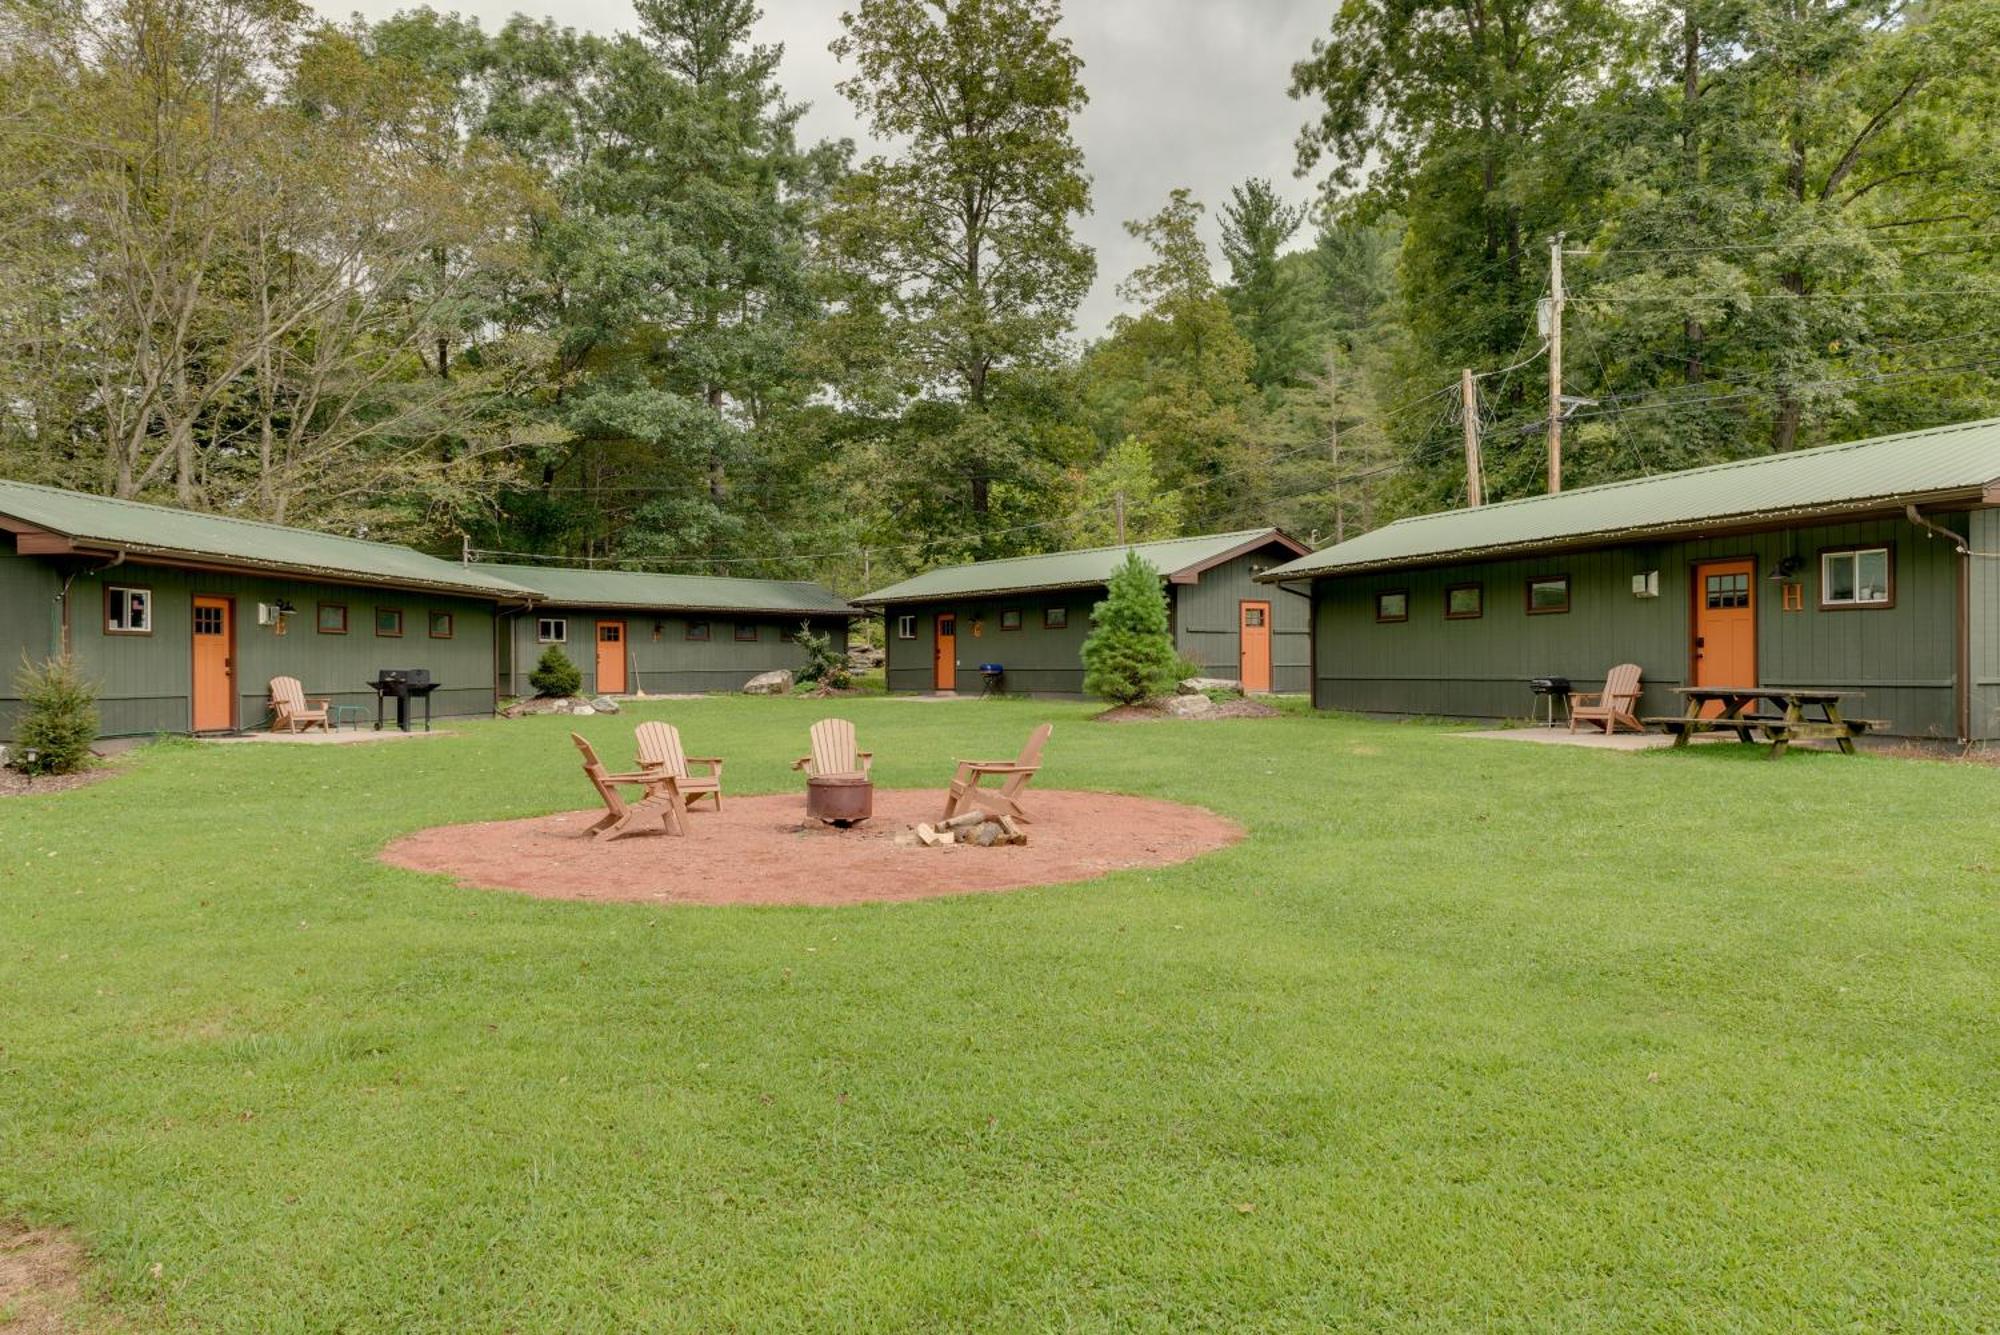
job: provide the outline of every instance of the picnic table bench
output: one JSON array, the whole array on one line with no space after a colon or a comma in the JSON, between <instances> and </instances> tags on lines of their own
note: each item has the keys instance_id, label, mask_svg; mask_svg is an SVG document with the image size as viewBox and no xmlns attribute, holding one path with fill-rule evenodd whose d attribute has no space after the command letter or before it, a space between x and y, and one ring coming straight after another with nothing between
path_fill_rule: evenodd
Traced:
<instances>
[{"instance_id":1,"label":"picnic table bench","mask_svg":"<svg viewBox=\"0 0 2000 1335\"><path fill-rule=\"evenodd\" d=\"M1674 689L1687 702L1683 715L1645 718L1644 722L1675 734L1674 747L1687 746L1698 733L1733 732L1742 743L1769 742L1772 759L1782 756L1792 741L1834 740L1844 754L1855 754L1854 738L1874 729L1887 728L1889 721L1843 717L1840 700L1859 697L1857 693L1820 689L1781 687L1683 687ZM1779 713L1761 712L1765 703L1778 707ZM1707 713L1708 706L1720 704L1720 713ZM1808 716L1808 710L1817 710L1817 717Z\"/></svg>"}]
</instances>

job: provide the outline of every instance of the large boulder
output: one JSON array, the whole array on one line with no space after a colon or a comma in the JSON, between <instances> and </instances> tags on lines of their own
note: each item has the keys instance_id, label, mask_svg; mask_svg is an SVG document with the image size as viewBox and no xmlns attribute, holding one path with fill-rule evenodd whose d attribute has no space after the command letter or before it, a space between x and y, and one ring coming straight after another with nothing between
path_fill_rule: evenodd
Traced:
<instances>
[{"instance_id":1,"label":"large boulder","mask_svg":"<svg viewBox=\"0 0 2000 1335\"><path fill-rule=\"evenodd\" d=\"M590 708L599 714L616 714L621 711L619 705L609 696L600 695L592 699L589 703Z\"/></svg>"},{"instance_id":2,"label":"large boulder","mask_svg":"<svg viewBox=\"0 0 2000 1335\"><path fill-rule=\"evenodd\" d=\"M1187 719L1207 717L1216 712L1218 706L1211 698L1204 694L1169 696L1158 703L1161 710L1169 716Z\"/></svg>"},{"instance_id":3,"label":"large boulder","mask_svg":"<svg viewBox=\"0 0 2000 1335\"><path fill-rule=\"evenodd\" d=\"M1177 694L1184 696L1206 695L1212 692L1219 692L1237 695L1244 695L1244 689L1240 681L1209 677L1193 677L1180 681L1177 686Z\"/></svg>"},{"instance_id":4,"label":"large boulder","mask_svg":"<svg viewBox=\"0 0 2000 1335\"><path fill-rule=\"evenodd\" d=\"M790 670L780 669L761 674L753 678L742 687L742 693L757 695L789 695L794 687L794 675Z\"/></svg>"}]
</instances>

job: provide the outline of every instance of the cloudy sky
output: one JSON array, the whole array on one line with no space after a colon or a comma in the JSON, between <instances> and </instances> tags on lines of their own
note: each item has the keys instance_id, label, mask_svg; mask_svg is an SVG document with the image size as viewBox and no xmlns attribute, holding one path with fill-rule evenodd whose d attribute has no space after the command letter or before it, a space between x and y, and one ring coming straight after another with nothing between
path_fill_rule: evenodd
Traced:
<instances>
[{"instance_id":1,"label":"cloudy sky","mask_svg":"<svg viewBox=\"0 0 2000 1335\"><path fill-rule=\"evenodd\" d=\"M1090 104L1075 126L1093 181L1094 214L1080 225L1082 236L1098 253L1098 282L1079 315L1079 333L1094 337L1121 306L1113 289L1140 258L1121 223L1156 211L1172 188L1187 185L1206 206L1211 246L1217 233L1215 215L1230 186L1250 176L1270 177L1288 196L1303 201L1311 195L1311 183L1293 179L1294 138L1310 109L1287 96L1290 65L1308 53L1311 39L1329 28L1335 0L1069 0L1063 29L1084 61ZM762 0L761 39L785 45L782 83L792 100L811 103L803 131L808 138L851 137L866 150L867 140L835 86L843 72L826 47L838 33L842 0ZM474 15L491 31L515 11L554 12L568 25L609 33L634 26L629 0L542 0L429 0L434 8ZM315 0L329 16L383 17L417 0Z\"/></svg>"}]
</instances>

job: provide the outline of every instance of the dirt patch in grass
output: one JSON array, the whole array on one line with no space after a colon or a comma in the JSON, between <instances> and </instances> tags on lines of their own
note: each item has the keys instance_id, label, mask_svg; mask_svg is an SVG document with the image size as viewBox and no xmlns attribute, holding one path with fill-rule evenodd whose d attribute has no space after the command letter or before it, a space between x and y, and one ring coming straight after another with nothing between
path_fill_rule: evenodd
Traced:
<instances>
[{"instance_id":1,"label":"dirt patch in grass","mask_svg":"<svg viewBox=\"0 0 2000 1335\"><path fill-rule=\"evenodd\" d=\"M1214 702L1213 708L1193 716L1180 716L1155 703L1113 707L1093 716L1093 721L1119 723L1166 721L1184 721L1197 722L1226 719L1279 717L1281 711L1259 700L1242 698Z\"/></svg>"},{"instance_id":2,"label":"dirt patch in grass","mask_svg":"<svg viewBox=\"0 0 2000 1335\"><path fill-rule=\"evenodd\" d=\"M46 775L30 778L11 768L0 768L0 798L62 792L84 787L115 777L119 771L112 766L101 765L69 775Z\"/></svg>"},{"instance_id":3,"label":"dirt patch in grass","mask_svg":"<svg viewBox=\"0 0 2000 1335\"><path fill-rule=\"evenodd\" d=\"M10 1335L60 1335L72 1328L64 1317L78 1302L84 1259L81 1247L59 1230L30 1228L16 1221L0 1220L0 1331Z\"/></svg>"},{"instance_id":4,"label":"dirt patch in grass","mask_svg":"<svg viewBox=\"0 0 2000 1335\"><path fill-rule=\"evenodd\" d=\"M1023 800L1032 819L1027 846L931 848L899 845L894 837L920 821L938 820L944 795L934 790L876 790L873 820L844 831L806 820L804 793L725 798L722 812L691 812L687 839L648 834L605 843L585 833L602 811L576 811L530 819L432 828L396 840L381 855L395 866L455 876L462 884L521 891L534 896L601 902L719 905L844 905L1007 890L1087 879L1116 870L1170 865L1236 842L1244 829L1205 808L1104 792L1030 789Z\"/></svg>"}]
</instances>

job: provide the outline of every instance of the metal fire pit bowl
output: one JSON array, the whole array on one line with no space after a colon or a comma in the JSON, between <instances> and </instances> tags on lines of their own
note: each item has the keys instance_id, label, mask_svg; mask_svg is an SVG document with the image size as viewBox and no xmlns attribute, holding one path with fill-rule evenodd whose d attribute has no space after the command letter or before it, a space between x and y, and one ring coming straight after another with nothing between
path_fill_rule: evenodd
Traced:
<instances>
[{"instance_id":1,"label":"metal fire pit bowl","mask_svg":"<svg viewBox=\"0 0 2000 1335\"><path fill-rule=\"evenodd\" d=\"M843 829L871 819L872 814L873 784L867 776L858 773L808 777L807 808L809 817Z\"/></svg>"}]
</instances>

